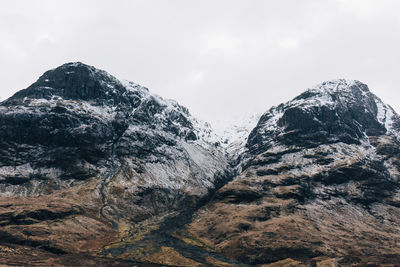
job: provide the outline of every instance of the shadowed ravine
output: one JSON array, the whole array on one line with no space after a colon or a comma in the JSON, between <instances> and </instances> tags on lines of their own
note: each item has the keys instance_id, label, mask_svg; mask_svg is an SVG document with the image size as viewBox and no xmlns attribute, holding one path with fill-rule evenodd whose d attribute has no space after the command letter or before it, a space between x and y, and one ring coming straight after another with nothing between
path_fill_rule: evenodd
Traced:
<instances>
[{"instance_id":1,"label":"shadowed ravine","mask_svg":"<svg viewBox=\"0 0 400 267\"><path fill-rule=\"evenodd\" d=\"M136 235L142 235L141 231L147 232L146 226L143 230L142 229L143 222L139 223L137 228L123 237L121 241L113 244L104 248L102 253L104 256L111 255L118 258L122 256L126 253L133 252L148 247L155 249L163 247L169 247L180 253L184 257L193 260L198 263L209 265L207 258L213 258L219 261L236 266L247 266L244 264L230 260L218 253L213 252L204 248L186 243L180 238L181 233L185 238L185 225L192 221L193 215L196 211L208 203L213 197L216 191L228 182L232 180L235 175L231 175L227 177L219 179L219 181L216 185L216 189L200 200L198 206L181 212L169 214L155 218L149 219L147 223L151 225L157 225L157 229L151 231L138 241L134 240Z\"/></svg>"}]
</instances>

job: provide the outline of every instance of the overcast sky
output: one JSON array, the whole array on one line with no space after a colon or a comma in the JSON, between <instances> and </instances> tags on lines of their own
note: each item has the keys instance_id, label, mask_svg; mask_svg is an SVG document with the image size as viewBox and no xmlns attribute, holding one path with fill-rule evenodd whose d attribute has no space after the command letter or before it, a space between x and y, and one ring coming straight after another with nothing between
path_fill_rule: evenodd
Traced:
<instances>
[{"instance_id":1,"label":"overcast sky","mask_svg":"<svg viewBox=\"0 0 400 267\"><path fill-rule=\"evenodd\" d=\"M130 80L145 86L165 98L171 98L188 107L192 114L215 124L221 121L229 121L242 116L265 111L272 106L291 99L304 90L322 81L337 78L356 79L368 84L371 90L400 112L400 0L266 0L262 1L206 0L142 0L76 1L0 0L0 61L1 99L6 99L17 91L30 85L45 71L67 62L78 61L103 69L120 78Z\"/></svg>"}]
</instances>

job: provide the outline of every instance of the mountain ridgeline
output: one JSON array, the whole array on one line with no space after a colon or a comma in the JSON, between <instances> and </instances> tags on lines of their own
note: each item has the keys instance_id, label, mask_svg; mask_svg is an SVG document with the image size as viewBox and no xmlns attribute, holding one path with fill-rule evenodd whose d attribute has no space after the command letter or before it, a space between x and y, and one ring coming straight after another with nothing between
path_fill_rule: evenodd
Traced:
<instances>
[{"instance_id":1,"label":"mountain ridgeline","mask_svg":"<svg viewBox=\"0 0 400 267\"><path fill-rule=\"evenodd\" d=\"M392 108L384 103L359 81L341 80L328 81L307 90L290 101L267 110L249 129L235 126L241 133L224 136L216 134L209 124L194 118L187 109L176 102L151 94L147 88L128 81L121 81L102 70L78 62L65 64L45 73L33 84L0 104L0 265L22 265L30 261L34 265L79 266L92 264L126 266L293 266L358 266L399 263L400 256L400 118Z\"/></svg>"}]
</instances>

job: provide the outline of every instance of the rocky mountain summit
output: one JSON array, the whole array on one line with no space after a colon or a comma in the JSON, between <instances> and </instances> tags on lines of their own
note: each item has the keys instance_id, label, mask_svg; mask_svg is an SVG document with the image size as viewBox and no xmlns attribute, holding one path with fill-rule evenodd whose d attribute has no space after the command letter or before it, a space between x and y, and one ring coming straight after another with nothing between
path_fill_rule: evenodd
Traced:
<instances>
[{"instance_id":1,"label":"rocky mountain summit","mask_svg":"<svg viewBox=\"0 0 400 267\"><path fill-rule=\"evenodd\" d=\"M228 137L218 136L209 125L193 117L186 108L173 101L151 94L148 89L132 82L120 81L106 72L81 63L68 63L47 72L33 84L0 104L0 264L22 265L28 262L38 266L126 265L159 266L363 266L374 264L396 264L400 262L400 157L400 118L393 109L371 93L366 85L358 81L336 80L325 82L310 89L286 103L272 108L261 116L253 130L246 126L238 126L226 131Z\"/></svg>"}]
</instances>

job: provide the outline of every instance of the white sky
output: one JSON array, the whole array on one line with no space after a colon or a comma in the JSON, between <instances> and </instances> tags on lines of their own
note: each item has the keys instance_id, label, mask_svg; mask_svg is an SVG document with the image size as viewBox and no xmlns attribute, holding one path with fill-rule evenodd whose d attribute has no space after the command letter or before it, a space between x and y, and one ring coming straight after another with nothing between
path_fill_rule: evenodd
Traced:
<instances>
[{"instance_id":1,"label":"white sky","mask_svg":"<svg viewBox=\"0 0 400 267\"><path fill-rule=\"evenodd\" d=\"M216 124L254 113L264 112L273 105L289 100L307 88L325 80L340 78L356 79L368 84L371 90L400 112L400 15L400 0L279 0L250 1L218 0L130 0L88 1L58 0L40 1L0 0L0 97L4 100L20 89L28 87L45 71L67 62L78 61L104 69L119 78L131 80L166 98L171 98L188 107L193 115Z\"/></svg>"}]
</instances>

